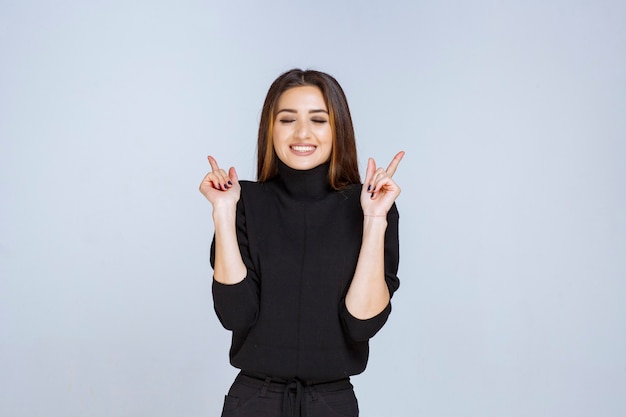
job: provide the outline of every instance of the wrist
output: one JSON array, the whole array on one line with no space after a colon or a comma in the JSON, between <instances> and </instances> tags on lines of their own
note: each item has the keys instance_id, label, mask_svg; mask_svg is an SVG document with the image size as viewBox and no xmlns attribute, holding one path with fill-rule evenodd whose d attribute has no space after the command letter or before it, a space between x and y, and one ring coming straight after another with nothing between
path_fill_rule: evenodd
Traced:
<instances>
[{"instance_id":1,"label":"wrist","mask_svg":"<svg viewBox=\"0 0 626 417\"><path fill-rule=\"evenodd\" d=\"M212 215L214 221L223 220L234 219L236 216L236 205L224 204L212 205L213 210Z\"/></svg>"},{"instance_id":2,"label":"wrist","mask_svg":"<svg viewBox=\"0 0 626 417\"><path fill-rule=\"evenodd\" d=\"M364 215L363 221L364 229L374 229L378 228L382 229L386 229L387 225L387 215Z\"/></svg>"}]
</instances>

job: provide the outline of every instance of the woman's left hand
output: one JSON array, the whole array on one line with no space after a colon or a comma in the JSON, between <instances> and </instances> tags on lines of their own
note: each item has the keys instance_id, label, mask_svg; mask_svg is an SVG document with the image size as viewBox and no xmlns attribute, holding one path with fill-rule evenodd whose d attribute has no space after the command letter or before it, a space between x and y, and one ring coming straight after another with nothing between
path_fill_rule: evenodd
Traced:
<instances>
[{"instance_id":1,"label":"woman's left hand","mask_svg":"<svg viewBox=\"0 0 626 417\"><path fill-rule=\"evenodd\" d=\"M400 187L393 181L392 177L396 170L405 153L402 151L395 155L386 170L381 167L377 167L373 158L369 158L366 174L365 182L364 182L360 198L364 216L386 217L387 213L400 193Z\"/></svg>"}]
</instances>

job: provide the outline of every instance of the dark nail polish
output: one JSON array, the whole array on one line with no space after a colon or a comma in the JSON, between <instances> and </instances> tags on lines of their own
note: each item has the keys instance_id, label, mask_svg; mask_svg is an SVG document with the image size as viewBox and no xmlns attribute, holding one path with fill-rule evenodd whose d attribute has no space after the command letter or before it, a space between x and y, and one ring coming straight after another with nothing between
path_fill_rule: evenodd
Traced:
<instances>
[{"instance_id":1,"label":"dark nail polish","mask_svg":"<svg viewBox=\"0 0 626 417\"><path fill-rule=\"evenodd\" d=\"M371 189L371 185L368 185L367 189L368 193Z\"/></svg>"},{"instance_id":2,"label":"dark nail polish","mask_svg":"<svg viewBox=\"0 0 626 417\"><path fill-rule=\"evenodd\" d=\"M224 189L227 189L228 187L228 185L226 184L224 184Z\"/></svg>"},{"instance_id":3,"label":"dark nail polish","mask_svg":"<svg viewBox=\"0 0 626 417\"><path fill-rule=\"evenodd\" d=\"M372 199L374 197L374 193L372 191L371 196Z\"/></svg>"},{"instance_id":4,"label":"dark nail polish","mask_svg":"<svg viewBox=\"0 0 626 417\"><path fill-rule=\"evenodd\" d=\"M217 184L217 188L221 190L222 189L220 184Z\"/></svg>"},{"instance_id":5,"label":"dark nail polish","mask_svg":"<svg viewBox=\"0 0 626 417\"><path fill-rule=\"evenodd\" d=\"M230 181L228 181L228 185L232 185L232 182Z\"/></svg>"}]
</instances>

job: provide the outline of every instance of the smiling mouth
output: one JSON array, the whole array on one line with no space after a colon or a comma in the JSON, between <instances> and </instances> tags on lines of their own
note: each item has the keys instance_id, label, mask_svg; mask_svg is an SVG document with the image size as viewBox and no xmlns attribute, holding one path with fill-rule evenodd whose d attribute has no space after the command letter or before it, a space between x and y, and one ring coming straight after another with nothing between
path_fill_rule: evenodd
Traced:
<instances>
[{"instance_id":1,"label":"smiling mouth","mask_svg":"<svg viewBox=\"0 0 626 417\"><path fill-rule=\"evenodd\" d=\"M311 152L315 150L316 148L316 146L308 145L293 145L289 147L296 152L304 153Z\"/></svg>"}]
</instances>

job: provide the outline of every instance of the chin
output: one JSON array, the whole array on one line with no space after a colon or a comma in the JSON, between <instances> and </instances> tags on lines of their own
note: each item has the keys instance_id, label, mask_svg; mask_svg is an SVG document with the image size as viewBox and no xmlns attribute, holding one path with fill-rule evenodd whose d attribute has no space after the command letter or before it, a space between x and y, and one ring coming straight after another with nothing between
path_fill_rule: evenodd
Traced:
<instances>
[{"instance_id":1,"label":"chin","mask_svg":"<svg viewBox=\"0 0 626 417\"><path fill-rule=\"evenodd\" d=\"M307 161L294 159L290 158L279 158L282 162L290 168L297 170L308 170L316 167L324 163L323 162L307 160Z\"/></svg>"},{"instance_id":2,"label":"chin","mask_svg":"<svg viewBox=\"0 0 626 417\"><path fill-rule=\"evenodd\" d=\"M290 166L294 169L299 170L309 170L317 167L323 164L323 162L313 162L311 163L300 163L291 165L287 164Z\"/></svg>"}]
</instances>

